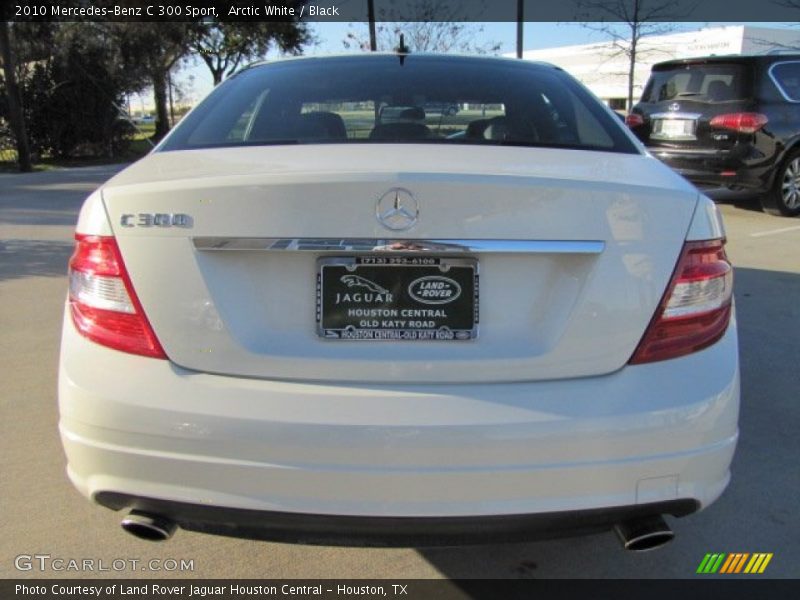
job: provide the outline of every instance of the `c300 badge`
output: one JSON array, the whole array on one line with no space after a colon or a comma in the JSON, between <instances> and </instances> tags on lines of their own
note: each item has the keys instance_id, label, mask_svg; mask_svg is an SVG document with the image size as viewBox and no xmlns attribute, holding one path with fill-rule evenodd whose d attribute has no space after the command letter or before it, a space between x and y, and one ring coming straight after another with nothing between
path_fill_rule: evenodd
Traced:
<instances>
[{"instance_id":1,"label":"c300 badge","mask_svg":"<svg viewBox=\"0 0 800 600\"><path fill-rule=\"evenodd\" d=\"M192 227L193 223L192 217L186 214L160 213L140 213L136 214L122 214L120 220L121 227L155 227L166 228L173 227L188 228Z\"/></svg>"}]
</instances>

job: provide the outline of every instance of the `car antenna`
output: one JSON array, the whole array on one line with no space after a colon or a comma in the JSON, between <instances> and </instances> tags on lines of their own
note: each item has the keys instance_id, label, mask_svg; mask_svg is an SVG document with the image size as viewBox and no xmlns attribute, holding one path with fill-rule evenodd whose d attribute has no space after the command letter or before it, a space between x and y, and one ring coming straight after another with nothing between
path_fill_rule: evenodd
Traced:
<instances>
[{"instance_id":1,"label":"car antenna","mask_svg":"<svg viewBox=\"0 0 800 600\"><path fill-rule=\"evenodd\" d=\"M400 65L403 66L405 58L410 52L409 48L405 45L404 38L404 34L401 33L399 39L399 44L397 48L396 47L396 52L398 56L400 61Z\"/></svg>"}]
</instances>

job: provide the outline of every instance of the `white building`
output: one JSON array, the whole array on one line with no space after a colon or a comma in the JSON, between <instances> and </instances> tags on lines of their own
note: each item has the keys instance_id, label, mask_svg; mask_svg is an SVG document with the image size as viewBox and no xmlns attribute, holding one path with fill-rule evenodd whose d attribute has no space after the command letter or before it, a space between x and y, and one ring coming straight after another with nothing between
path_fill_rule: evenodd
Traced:
<instances>
[{"instance_id":1,"label":"white building","mask_svg":"<svg viewBox=\"0 0 800 600\"><path fill-rule=\"evenodd\" d=\"M686 58L713 55L740 54L764 54L784 50L789 46L797 47L800 54L800 31L791 29L764 28L741 25L732 25L664 35L643 37L639 42L634 80L634 102L639 98L650 73L651 66L655 63L676 58ZM628 57L613 42L604 42L527 51L523 53L523 59L548 62L559 66L579 80L614 109L624 110L627 97Z\"/></svg>"}]
</instances>

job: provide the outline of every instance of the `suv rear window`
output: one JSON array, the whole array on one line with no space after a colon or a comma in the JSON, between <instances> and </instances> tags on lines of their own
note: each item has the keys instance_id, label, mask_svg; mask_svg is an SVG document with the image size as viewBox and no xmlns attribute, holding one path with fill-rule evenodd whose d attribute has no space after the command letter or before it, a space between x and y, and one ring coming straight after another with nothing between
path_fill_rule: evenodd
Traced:
<instances>
[{"instance_id":1,"label":"suv rear window","mask_svg":"<svg viewBox=\"0 0 800 600\"><path fill-rule=\"evenodd\" d=\"M291 60L247 69L221 85L180 123L161 149L170 150L231 146L313 143L392 143L399 142L563 147L634 153L638 152L617 120L594 98L566 74L553 68L509 61L411 55L402 62L395 56L347 57Z\"/></svg>"},{"instance_id":2,"label":"suv rear window","mask_svg":"<svg viewBox=\"0 0 800 600\"><path fill-rule=\"evenodd\" d=\"M795 102L800 102L800 62L786 62L784 63L777 63L771 67L770 74L773 80L788 100Z\"/></svg>"},{"instance_id":3,"label":"suv rear window","mask_svg":"<svg viewBox=\"0 0 800 600\"><path fill-rule=\"evenodd\" d=\"M732 64L690 64L678 65L653 71L642 95L642 101L654 103L684 98L698 102L719 102L743 100L747 97L746 70L742 65Z\"/></svg>"}]
</instances>

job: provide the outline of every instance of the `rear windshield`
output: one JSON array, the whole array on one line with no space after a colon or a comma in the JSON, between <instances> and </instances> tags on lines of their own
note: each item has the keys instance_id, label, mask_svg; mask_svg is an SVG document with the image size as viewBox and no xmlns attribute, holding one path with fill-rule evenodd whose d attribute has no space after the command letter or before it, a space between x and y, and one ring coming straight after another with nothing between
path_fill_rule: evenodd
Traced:
<instances>
[{"instance_id":1,"label":"rear windshield","mask_svg":"<svg viewBox=\"0 0 800 600\"><path fill-rule=\"evenodd\" d=\"M160 150L172 150L232 146L314 143L418 143L507 145L562 147L633 153L638 151L615 118L589 93L563 73L553 68L499 60L407 56L402 63L395 55L289 61L247 69L221 85L182 121Z\"/></svg>"},{"instance_id":2,"label":"rear windshield","mask_svg":"<svg viewBox=\"0 0 800 600\"><path fill-rule=\"evenodd\" d=\"M800 62L776 63L771 69L770 74L773 80L788 100L795 102L800 102Z\"/></svg>"},{"instance_id":3,"label":"rear windshield","mask_svg":"<svg viewBox=\"0 0 800 600\"><path fill-rule=\"evenodd\" d=\"M642 95L642 101L654 103L679 99L701 102L716 102L739 101L747 98L746 69L740 64L688 64L653 71Z\"/></svg>"}]
</instances>

